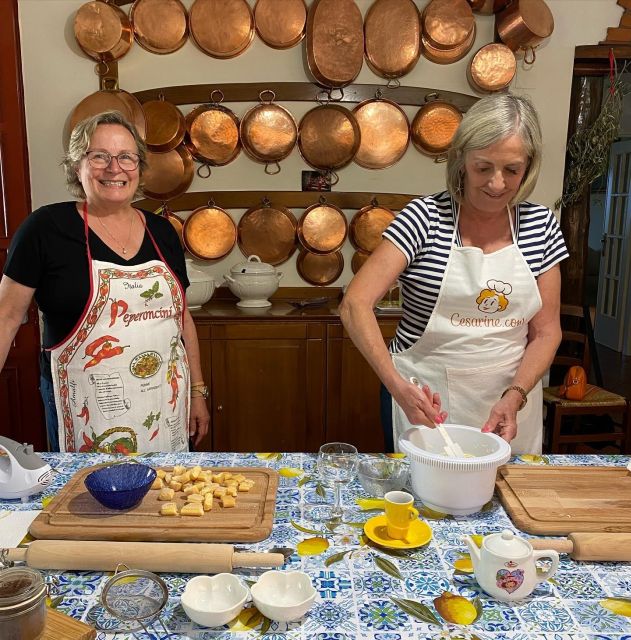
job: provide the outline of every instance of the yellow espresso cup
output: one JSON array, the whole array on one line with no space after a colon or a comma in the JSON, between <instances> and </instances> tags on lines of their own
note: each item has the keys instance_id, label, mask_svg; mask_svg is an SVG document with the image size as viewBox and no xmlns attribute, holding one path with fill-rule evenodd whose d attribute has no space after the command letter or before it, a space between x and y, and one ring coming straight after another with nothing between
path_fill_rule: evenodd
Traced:
<instances>
[{"instance_id":1,"label":"yellow espresso cup","mask_svg":"<svg viewBox=\"0 0 631 640\"><path fill-rule=\"evenodd\" d=\"M387 522L387 533L390 538L400 540L406 538L412 521L419 517L419 511L413 507L413 503L414 499L412 495L403 491L390 491L384 495L385 507L385 511Z\"/></svg>"}]
</instances>

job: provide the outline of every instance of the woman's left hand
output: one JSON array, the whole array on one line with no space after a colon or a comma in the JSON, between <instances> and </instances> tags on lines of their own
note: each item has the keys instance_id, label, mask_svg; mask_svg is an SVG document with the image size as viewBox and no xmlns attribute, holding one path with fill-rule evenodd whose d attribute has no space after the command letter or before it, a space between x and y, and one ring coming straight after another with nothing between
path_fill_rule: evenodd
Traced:
<instances>
[{"instance_id":1,"label":"woman's left hand","mask_svg":"<svg viewBox=\"0 0 631 640\"><path fill-rule=\"evenodd\" d=\"M195 446L199 444L208 431L210 417L205 398L199 396L191 397L189 425L189 437L193 439Z\"/></svg>"},{"instance_id":2,"label":"woman's left hand","mask_svg":"<svg viewBox=\"0 0 631 640\"><path fill-rule=\"evenodd\" d=\"M512 441L517 436L517 411L521 402L516 406L513 398L506 395L497 402L492 408L488 419L482 428L482 432L494 432L508 442Z\"/></svg>"}]
</instances>

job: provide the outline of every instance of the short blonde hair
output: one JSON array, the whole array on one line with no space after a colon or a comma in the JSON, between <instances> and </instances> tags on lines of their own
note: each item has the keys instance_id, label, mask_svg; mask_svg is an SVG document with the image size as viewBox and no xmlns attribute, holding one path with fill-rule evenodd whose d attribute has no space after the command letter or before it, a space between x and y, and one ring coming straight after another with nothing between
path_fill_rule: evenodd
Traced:
<instances>
[{"instance_id":1,"label":"short blonde hair","mask_svg":"<svg viewBox=\"0 0 631 640\"><path fill-rule=\"evenodd\" d=\"M525 97L507 93L493 95L482 98L472 106L464 116L457 130L448 153L447 164L447 188L457 202L461 202L464 194L465 164L465 157L468 151L485 148L515 134L521 136L528 158L528 165L519 189L511 202L511 206L526 199L532 192L536 184L540 170L542 153L542 136L538 115L531 101Z\"/></svg>"},{"instance_id":2,"label":"short blonde hair","mask_svg":"<svg viewBox=\"0 0 631 640\"><path fill-rule=\"evenodd\" d=\"M62 161L68 189L73 196L84 200L86 195L77 173L78 166L90 146L92 136L99 125L120 125L127 129L133 137L140 157L139 168L140 185L142 181L143 172L147 167L146 155L147 151L146 145L134 126L118 111L106 111L80 121L74 128L71 134L67 151ZM140 191L136 195L142 195Z\"/></svg>"}]
</instances>

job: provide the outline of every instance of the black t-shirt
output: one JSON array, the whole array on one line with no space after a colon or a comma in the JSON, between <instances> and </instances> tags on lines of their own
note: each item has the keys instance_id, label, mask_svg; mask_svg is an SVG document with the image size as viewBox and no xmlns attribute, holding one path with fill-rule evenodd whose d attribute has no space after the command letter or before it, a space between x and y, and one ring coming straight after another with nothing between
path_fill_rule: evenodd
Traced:
<instances>
[{"instance_id":1,"label":"black t-shirt","mask_svg":"<svg viewBox=\"0 0 631 640\"><path fill-rule=\"evenodd\" d=\"M4 273L19 284L36 289L34 298L44 316L43 347L49 348L65 339L71 332L84 310L90 292L90 279L83 218L77 211L75 202L64 202L44 206L30 214L17 231L10 245ZM185 289L189 286L183 252L176 232L167 219L142 211L148 228L169 266ZM126 260L110 249L93 231L89 229L89 242L92 258L120 265L135 265L160 258L147 232L136 255ZM49 354L43 352L40 361L42 373L46 378L51 379Z\"/></svg>"}]
</instances>

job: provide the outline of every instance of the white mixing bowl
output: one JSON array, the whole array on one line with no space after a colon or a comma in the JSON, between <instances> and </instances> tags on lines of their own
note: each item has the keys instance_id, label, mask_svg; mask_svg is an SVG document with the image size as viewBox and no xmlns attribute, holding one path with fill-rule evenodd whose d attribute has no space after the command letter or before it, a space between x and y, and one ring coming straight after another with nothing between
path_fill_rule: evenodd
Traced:
<instances>
[{"instance_id":1,"label":"white mixing bowl","mask_svg":"<svg viewBox=\"0 0 631 640\"><path fill-rule=\"evenodd\" d=\"M417 427L407 430L399 439L399 448L410 458L410 474L413 491L425 506L439 512L456 515L465 515L478 512L493 496L497 467L507 462L511 456L510 444L495 434L482 432L477 428L460 425L445 424L444 426L453 440L460 445L465 453L474 456L463 458L450 458L444 452L445 444L438 430L425 427Z\"/></svg>"}]
</instances>

